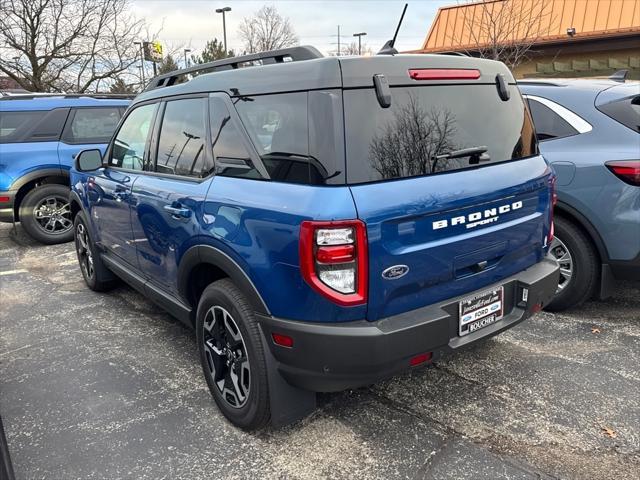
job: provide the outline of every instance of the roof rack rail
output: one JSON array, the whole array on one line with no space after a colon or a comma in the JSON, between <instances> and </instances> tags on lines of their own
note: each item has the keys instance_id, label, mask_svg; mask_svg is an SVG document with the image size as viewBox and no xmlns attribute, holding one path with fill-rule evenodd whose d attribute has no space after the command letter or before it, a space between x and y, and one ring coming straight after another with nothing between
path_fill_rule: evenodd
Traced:
<instances>
[{"instance_id":1,"label":"roof rack rail","mask_svg":"<svg viewBox=\"0 0 640 480\"><path fill-rule=\"evenodd\" d=\"M4 101L11 100L24 100L40 98L84 98L107 99L131 99L135 98L136 94L92 94L88 93L82 94L49 93L48 93L15 93L8 96L0 96L0 100Z\"/></svg>"},{"instance_id":2,"label":"roof rack rail","mask_svg":"<svg viewBox=\"0 0 640 480\"><path fill-rule=\"evenodd\" d=\"M179 78L189 74L211 72L242 68L242 64L260 61L264 64L274 64L292 61L296 62L324 57L316 48L309 46L299 46L284 49L264 52L223 59L190 67L154 77L149 83L143 91L147 91L155 89L174 85Z\"/></svg>"}]
</instances>

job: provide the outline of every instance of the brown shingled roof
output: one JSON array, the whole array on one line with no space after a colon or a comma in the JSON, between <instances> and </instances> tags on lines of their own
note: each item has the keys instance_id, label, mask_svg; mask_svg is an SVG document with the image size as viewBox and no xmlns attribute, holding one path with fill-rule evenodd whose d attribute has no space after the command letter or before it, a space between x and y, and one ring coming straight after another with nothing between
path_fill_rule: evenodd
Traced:
<instances>
[{"instance_id":1,"label":"brown shingled roof","mask_svg":"<svg viewBox=\"0 0 640 480\"><path fill-rule=\"evenodd\" d=\"M457 5L440 8L420 52L434 52L452 50L471 50L480 43L477 38L472 38L466 26L480 23L487 11L496 12L506 7L507 2L517 2L519 11L527 12L533 18L539 19L539 24L530 29L522 27L514 29L505 40L511 42L536 38L535 44L559 42L569 40L566 29L573 27L577 32L571 41L633 34L637 32L640 46L640 0L489 0L484 2ZM528 30L524 36L522 30ZM540 8L545 10L540 15Z\"/></svg>"}]
</instances>

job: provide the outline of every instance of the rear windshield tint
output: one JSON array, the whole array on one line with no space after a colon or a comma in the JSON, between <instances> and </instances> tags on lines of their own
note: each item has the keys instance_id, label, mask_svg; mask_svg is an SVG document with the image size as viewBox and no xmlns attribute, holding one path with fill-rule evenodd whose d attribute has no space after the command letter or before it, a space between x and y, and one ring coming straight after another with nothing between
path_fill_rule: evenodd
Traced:
<instances>
[{"instance_id":1,"label":"rear windshield tint","mask_svg":"<svg viewBox=\"0 0 640 480\"><path fill-rule=\"evenodd\" d=\"M513 91L509 101L501 101L495 85L445 85L439 86L392 88L392 106L386 109L380 108L374 89L344 91L344 101L348 183L360 183L427 175L523 158L537 154L537 142L530 116L521 97ZM448 153L476 147L473 154L456 158L445 158Z\"/></svg>"},{"instance_id":2,"label":"rear windshield tint","mask_svg":"<svg viewBox=\"0 0 640 480\"><path fill-rule=\"evenodd\" d=\"M626 98L598 106L596 107L601 111L618 122L637 132L640 132L640 95Z\"/></svg>"}]
</instances>

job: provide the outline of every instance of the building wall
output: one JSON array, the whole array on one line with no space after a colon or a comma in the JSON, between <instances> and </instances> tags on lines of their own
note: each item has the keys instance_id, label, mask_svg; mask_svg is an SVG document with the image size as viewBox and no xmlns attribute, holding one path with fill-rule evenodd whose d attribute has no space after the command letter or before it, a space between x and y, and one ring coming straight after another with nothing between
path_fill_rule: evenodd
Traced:
<instances>
[{"instance_id":1,"label":"building wall","mask_svg":"<svg viewBox=\"0 0 640 480\"><path fill-rule=\"evenodd\" d=\"M628 79L640 79L640 50L618 49L608 51L563 53L561 49L554 51L549 51L542 54L533 54L530 60L519 65L514 71L515 78L548 77L591 77L595 76L606 77L621 69L629 69Z\"/></svg>"}]
</instances>

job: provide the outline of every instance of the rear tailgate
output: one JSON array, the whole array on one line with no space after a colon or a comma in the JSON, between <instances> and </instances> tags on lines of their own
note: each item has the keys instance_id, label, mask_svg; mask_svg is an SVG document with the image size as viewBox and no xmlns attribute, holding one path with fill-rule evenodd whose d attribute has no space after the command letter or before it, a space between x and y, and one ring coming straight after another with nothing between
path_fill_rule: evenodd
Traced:
<instances>
[{"instance_id":1,"label":"rear tailgate","mask_svg":"<svg viewBox=\"0 0 640 480\"><path fill-rule=\"evenodd\" d=\"M510 74L502 64L466 58L437 57L438 72L429 72L434 56L426 58L405 57L373 62L372 67L390 79L391 107L382 109L374 88L358 88L352 79L345 78L344 100L347 160L347 176L359 216L367 225L369 248L369 297L367 318L372 321L475 291L521 271L543 259L550 226L550 168L539 154L530 117ZM509 98L499 94L498 73L508 82ZM454 74L472 78L446 79L448 64ZM475 154L454 155L468 148L475 148ZM466 75L476 68L479 75ZM412 73L417 70L425 70L425 75ZM343 75L349 75L349 68L343 68Z\"/></svg>"},{"instance_id":2,"label":"rear tailgate","mask_svg":"<svg viewBox=\"0 0 640 480\"><path fill-rule=\"evenodd\" d=\"M486 167L480 169L397 181L355 186L352 190L359 216L367 225L370 264L368 320L374 320L417 308L476 290L514 274L541 260L544 253L542 248L549 231L548 210L549 206L548 167L542 156ZM381 276L385 270L398 265L408 266L408 271L404 276L388 279Z\"/></svg>"}]
</instances>

